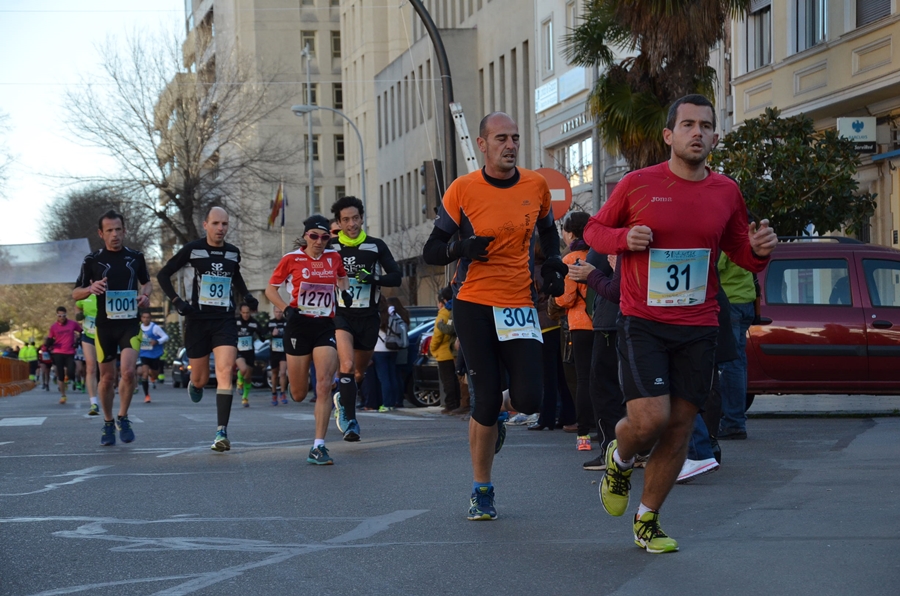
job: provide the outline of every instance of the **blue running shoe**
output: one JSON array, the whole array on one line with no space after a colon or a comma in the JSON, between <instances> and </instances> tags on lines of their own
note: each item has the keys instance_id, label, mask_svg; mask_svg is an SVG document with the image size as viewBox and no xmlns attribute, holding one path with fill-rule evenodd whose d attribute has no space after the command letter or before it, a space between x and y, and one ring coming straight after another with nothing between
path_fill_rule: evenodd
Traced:
<instances>
[{"instance_id":1,"label":"blue running shoe","mask_svg":"<svg viewBox=\"0 0 900 596\"><path fill-rule=\"evenodd\" d=\"M309 452L307 460L308 463L319 465L333 465L333 460L328 453L327 448L323 445L312 448Z\"/></svg>"},{"instance_id":2,"label":"blue running shoe","mask_svg":"<svg viewBox=\"0 0 900 596\"><path fill-rule=\"evenodd\" d=\"M115 445L116 441L116 427L114 421L105 421L101 437L101 446L110 446Z\"/></svg>"},{"instance_id":3,"label":"blue running shoe","mask_svg":"<svg viewBox=\"0 0 900 596\"><path fill-rule=\"evenodd\" d=\"M468 511L467 519L473 521L488 521L497 519L497 514L494 502L495 493L493 487L479 487L477 491L472 493L470 501L470 507Z\"/></svg>"},{"instance_id":4,"label":"blue running shoe","mask_svg":"<svg viewBox=\"0 0 900 596\"><path fill-rule=\"evenodd\" d=\"M340 391L333 393L334 413L336 425L339 431L344 435L346 441L346 433L349 429L349 422L345 416L345 411L340 402ZM357 439L352 440L358 440L358 436Z\"/></svg>"},{"instance_id":5,"label":"blue running shoe","mask_svg":"<svg viewBox=\"0 0 900 596\"><path fill-rule=\"evenodd\" d=\"M135 435L131 427L131 424L126 415L125 417L119 417L116 422L116 426L119 432L119 438L124 443L129 443L135 440Z\"/></svg>"},{"instance_id":6,"label":"blue running shoe","mask_svg":"<svg viewBox=\"0 0 900 596\"><path fill-rule=\"evenodd\" d=\"M344 432L343 439L348 442L356 442L360 440L360 428L358 423L355 418L347 422L347 430Z\"/></svg>"},{"instance_id":7,"label":"blue running shoe","mask_svg":"<svg viewBox=\"0 0 900 596\"><path fill-rule=\"evenodd\" d=\"M203 394L203 389L194 387L190 380L187 385L189 395L191 399L194 403L198 403L202 400Z\"/></svg>"},{"instance_id":8,"label":"blue running shoe","mask_svg":"<svg viewBox=\"0 0 900 596\"><path fill-rule=\"evenodd\" d=\"M498 427L498 433L495 448L495 454L499 453L505 441L507 433L507 423L509 419L509 412L501 412L498 417L497 425Z\"/></svg>"},{"instance_id":9,"label":"blue running shoe","mask_svg":"<svg viewBox=\"0 0 900 596\"><path fill-rule=\"evenodd\" d=\"M217 430L215 437L214 443L212 444L211 449L218 452L222 452L230 450L231 446L228 438L225 429Z\"/></svg>"}]
</instances>

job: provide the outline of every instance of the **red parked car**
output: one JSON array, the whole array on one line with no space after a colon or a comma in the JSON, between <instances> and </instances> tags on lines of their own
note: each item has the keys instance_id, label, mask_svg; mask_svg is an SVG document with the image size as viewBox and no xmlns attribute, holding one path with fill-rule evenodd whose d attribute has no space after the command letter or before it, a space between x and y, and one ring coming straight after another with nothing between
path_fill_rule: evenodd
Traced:
<instances>
[{"instance_id":1,"label":"red parked car","mask_svg":"<svg viewBox=\"0 0 900 596\"><path fill-rule=\"evenodd\" d=\"M779 243L766 269L758 275L761 289L761 324L750 326L747 345L748 367L748 396L765 393L832 394L900 394L900 251L844 238L819 238Z\"/></svg>"}]
</instances>

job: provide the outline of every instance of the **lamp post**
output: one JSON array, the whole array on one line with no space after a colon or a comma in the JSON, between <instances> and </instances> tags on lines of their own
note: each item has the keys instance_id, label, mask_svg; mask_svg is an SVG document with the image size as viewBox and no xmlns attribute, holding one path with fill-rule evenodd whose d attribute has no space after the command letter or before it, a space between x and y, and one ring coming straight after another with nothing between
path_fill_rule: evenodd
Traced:
<instances>
[{"instance_id":1,"label":"lamp post","mask_svg":"<svg viewBox=\"0 0 900 596\"><path fill-rule=\"evenodd\" d=\"M291 109L296 116L302 116L316 110L326 110L334 113L344 118L355 132L359 141L361 158L360 163L361 198L365 206L366 204L365 159L363 138L358 128L348 116L341 111L327 106L309 105L294 105ZM363 226L366 227L366 216L364 209L363 218Z\"/></svg>"},{"instance_id":2,"label":"lamp post","mask_svg":"<svg viewBox=\"0 0 900 596\"><path fill-rule=\"evenodd\" d=\"M308 141L307 146L309 187L308 188L308 209L307 216L312 216L314 205L314 164L313 145L314 139L313 135L312 118L310 117L308 124ZM310 76L310 50L308 42L300 53L306 58L306 82L307 88L306 99L306 103L312 105L312 94Z\"/></svg>"}]
</instances>

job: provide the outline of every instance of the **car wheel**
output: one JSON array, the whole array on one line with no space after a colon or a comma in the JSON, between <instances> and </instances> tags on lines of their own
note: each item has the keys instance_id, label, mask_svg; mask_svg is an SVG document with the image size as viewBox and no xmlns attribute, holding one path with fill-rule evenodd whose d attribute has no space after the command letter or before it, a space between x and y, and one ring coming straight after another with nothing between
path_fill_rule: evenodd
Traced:
<instances>
[{"instance_id":1,"label":"car wheel","mask_svg":"<svg viewBox=\"0 0 900 596\"><path fill-rule=\"evenodd\" d=\"M748 394L750 393L746 394L746 404L745 411L750 409L750 408L754 401L755 395L753 394Z\"/></svg>"},{"instance_id":2,"label":"car wheel","mask_svg":"<svg viewBox=\"0 0 900 596\"><path fill-rule=\"evenodd\" d=\"M439 391L433 390L424 390L415 386L413 380L413 375L409 375L407 382L406 399L412 404L417 407L428 407L440 404L440 395Z\"/></svg>"}]
</instances>

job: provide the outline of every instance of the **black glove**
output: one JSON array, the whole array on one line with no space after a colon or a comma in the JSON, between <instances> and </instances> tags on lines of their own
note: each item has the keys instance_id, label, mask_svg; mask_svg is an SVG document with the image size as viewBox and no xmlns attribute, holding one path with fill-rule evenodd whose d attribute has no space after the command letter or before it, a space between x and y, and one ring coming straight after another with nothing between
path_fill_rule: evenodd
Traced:
<instances>
[{"instance_id":1,"label":"black glove","mask_svg":"<svg viewBox=\"0 0 900 596\"><path fill-rule=\"evenodd\" d=\"M341 291L341 295L344 305L344 307L349 308L353 305L353 296L351 292L344 290L346 291Z\"/></svg>"},{"instance_id":2,"label":"black glove","mask_svg":"<svg viewBox=\"0 0 900 596\"><path fill-rule=\"evenodd\" d=\"M363 284L367 284L378 285L379 277L373 273L368 271L365 269L360 269L357 273L356 278L357 282Z\"/></svg>"},{"instance_id":3,"label":"black glove","mask_svg":"<svg viewBox=\"0 0 900 596\"><path fill-rule=\"evenodd\" d=\"M182 299L183 298L177 297L172 303L175 308L180 315L185 316L193 313L194 309L192 305Z\"/></svg>"},{"instance_id":4,"label":"black glove","mask_svg":"<svg viewBox=\"0 0 900 596\"><path fill-rule=\"evenodd\" d=\"M258 311L259 301L252 294L248 293L244 298L244 303L247 304L251 311Z\"/></svg>"},{"instance_id":5,"label":"black glove","mask_svg":"<svg viewBox=\"0 0 900 596\"><path fill-rule=\"evenodd\" d=\"M543 264L541 268L541 275L543 279L543 285L540 291L546 295L557 297L562 295L565 290L565 281L564 279L568 272L568 267L559 257L547 259Z\"/></svg>"},{"instance_id":6,"label":"black glove","mask_svg":"<svg viewBox=\"0 0 900 596\"><path fill-rule=\"evenodd\" d=\"M296 308L289 305L283 311L284 317L286 321L290 321L297 313Z\"/></svg>"},{"instance_id":7,"label":"black glove","mask_svg":"<svg viewBox=\"0 0 900 596\"><path fill-rule=\"evenodd\" d=\"M451 254L455 252L460 256L467 258L474 261L487 262L488 246L495 238L492 236L474 236L473 236L455 243L451 250Z\"/></svg>"}]
</instances>

